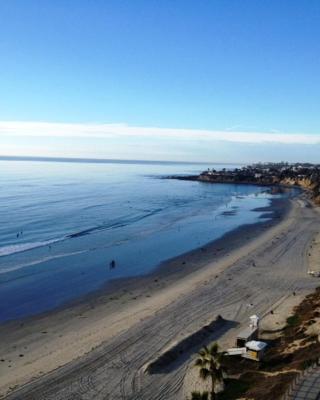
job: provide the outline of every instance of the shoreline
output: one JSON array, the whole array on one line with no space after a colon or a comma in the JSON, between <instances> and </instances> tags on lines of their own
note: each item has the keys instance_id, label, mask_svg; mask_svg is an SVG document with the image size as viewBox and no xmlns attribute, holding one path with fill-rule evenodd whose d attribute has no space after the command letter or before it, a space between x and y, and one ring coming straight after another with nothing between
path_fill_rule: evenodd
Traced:
<instances>
[{"instance_id":1,"label":"shoreline","mask_svg":"<svg viewBox=\"0 0 320 400\"><path fill-rule=\"evenodd\" d=\"M218 261L232 251L237 250L239 246L242 246L267 230L281 222L289 213L291 209L290 198L271 198L269 206L256 208L251 212L262 212L257 222L250 224L243 224L233 229L219 237L203 245L181 254L163 261L145 274L112 279L104 284L99 288L93 291L66 302L57 307L32 315L0 322L0 329L9 324L20 323L24 323L59 313L66 309L77 307L97 301L101 297L118 295L124 290L139 290L145 283L150 284L155 279L161 279L172 280L173 284L182 277L184 277L201 269L215 257L215 261ZM246 240L242 239L244 234L246 234ZM224 246L226 241L229 246ZM155 285L155 290L160 285ZM295 194L294 198L299 197Z\"/></svg>"},{"instance_id":2,"label":"shoreline","mask_svg":"<svg viewBox=\"0 0 320 400\"><path fill-rule=\"evenodd\" d=\"M98 294L88 296L80 302L39 316L28 318L23 321L12 321L0 326L0 354L6 360L0 364L0 394L3 394L46 374L64 365L69 369L79 361L99 351L99 346L119 336L123 332L127 332L163 312L172 304L181 301L187 293L193 294L209 280L218 284L220 279L225 279L225 275L229 269L246 255L278 235L282 231L287 230L294 221L293 214L298 206L296 201L302 197L298 196L295 200L286 202L295 205L288 208L278 202L278 208L272 203L276 217L269 221L264 221L248 226L244 226L236 232L229 233L204 247L175 258L157 268L154 272L146 277L127 279L126 289L118 287L111 295L106 287Z\"/></svg>"},{"instance_id":3,"label":"shoreline","mask_svg":"<svg viewBox=\"0 0 320 400\"><path fill-rule=\"evenodd\" d=\"M226 189L231 197L219 202L219 198L210 199L194 206L189 202L187 211L182 207L177 211L170 211L169 217L162 223L158 216L146 223L146 233L142 231L144 227L140 224L140 230L131 234L129 222L129 234L126 233L127 227L116 230L100 234L98 229L89 228L90 233L86 238L73 241L67 239L71 236L75 238L88 231L75 230L73 234L62 233L49 240L39 238L36 248L25 254L21 251L3 258L1 268L4 273L1 277L3 292L0 300L8 304L1 312L0 324L15 320L19 320L57 310L76 303L81 299L106 289L111 293L115 285L119 288L120 282L130 281L132 277L138 279L156 271L178 254L189 255L186 251L193 251L210 243L223 235L226 230L230 232L240 225L246 223L261 222L260 216L263 211L269 211L271 216L273 207L262 210L253 208L270 204L269 196L264 189ZM261 199L245 199L252 192L261 194ZM75 286L65 287L65 278L71 281L76 280ZM109 266L112 259L117 261L115 267ZM35 290L28 295L31 285L35 286ZM17 297L17 286L22 290ZM182 183L181 188L189 187ZM200 189L200 193L209 191ZM198 224L194 229L192 223ZM46 288L50 294L46 295ZM54 241L58 243L51 246ZM38 279L42 282L39 286ZM56 239L60 236L61 240Z\"/></svg>"}]
</instances>

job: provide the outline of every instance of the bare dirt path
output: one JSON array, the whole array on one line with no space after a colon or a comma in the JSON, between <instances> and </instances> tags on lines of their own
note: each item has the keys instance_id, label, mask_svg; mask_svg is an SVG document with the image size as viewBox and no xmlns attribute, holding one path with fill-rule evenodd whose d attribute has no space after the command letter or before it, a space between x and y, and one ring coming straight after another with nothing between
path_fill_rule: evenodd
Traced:
<instances>
[{"instance_id":1,"label":"bare dirt path","mask_svg":"<svg viewBox=\"0 0 320 400\"><path fill-rule=\"evenodd\" d=\"M76 400L107 399L166 400L183 398L183 381L190 359L188 355L168 368L168 372L151 375L143 373L144 366L174 340L195 330L204 325L215 316L219 314L226 319L242 324L247 322L248 316L254 313L261 315L268 312L278 302L297 293L306 293L318 285L318 279L307 276L308 264L308 251L311 241L319 230L319 213L313 208L301 206L298 202L288 224L272 239L266 235L264 240L260 241L255 249L243 254L217 278L213 272L170 304L158 309L156 313L133 325L129 329L107 341L87 355L64 366L23 387L5 399L12 400ZM216 337L221 336L222 332L217 331ZM239 326L233 329L235 333Z\"/></svg>"}]
</instances>

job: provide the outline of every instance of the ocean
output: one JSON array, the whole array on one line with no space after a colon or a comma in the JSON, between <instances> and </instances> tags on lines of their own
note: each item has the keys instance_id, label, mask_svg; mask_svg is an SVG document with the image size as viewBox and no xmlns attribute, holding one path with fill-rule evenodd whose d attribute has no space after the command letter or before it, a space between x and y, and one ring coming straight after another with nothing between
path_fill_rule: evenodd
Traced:
<instances>
[{"instance_id":1,"label":"ocean","mask_svg":"<svg viewBox=\"0 0 320 400\"><path fill-rule=\"evenodd\" d=\"M142 275L151 272L164 261L201 246L244 224L254 224L260 220L262 212L254 209L269 206L272 197L265 188L251 185L214 184L166 179L162 177L173 174L196 174L209 167L219 169L235 166L164 163L107 163L103 164L62 162L0 161L0 322L29 316L48 311L96 290L116 279Z\"/></svg>"}]
</instances>

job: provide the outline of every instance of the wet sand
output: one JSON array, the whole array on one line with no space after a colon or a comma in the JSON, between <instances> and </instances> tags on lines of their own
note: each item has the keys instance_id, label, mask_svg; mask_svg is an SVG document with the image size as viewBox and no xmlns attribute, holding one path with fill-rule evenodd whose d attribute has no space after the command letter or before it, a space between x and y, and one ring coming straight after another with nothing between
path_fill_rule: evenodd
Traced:
<instances>
[{"instance_id":1,"label":"wet sand","mask_svg":"<svg viewBox=\"0 0 320 400\"><path fill-rule=\"evenodd\" d=\"M81 301L41 316L8 323L0 327L0 392L3 396L14 389L14 393L6 398L15 399L175 399L183 398L184 378L193 353L186 354L182 362L177 362L168 373L150 375L143 372L146 365L172 343L210 323L218 314L235 323L228 332L216 333L223 344L232 341L237 329L246 323L249 315L257 313L261 316L293 296L293 291L299 296L307 293L317 285L317 279L309 277L306 272L309 267L308 255L310 244L318 231L320 213L312 207L306 207L306 200L293 200L289 211L284 201L275 201L272 208L276 214L274 220L243 227L202 248L171 260L158 268L153 274L143 277L118 281Z\"/></svg>"}]
</instances>

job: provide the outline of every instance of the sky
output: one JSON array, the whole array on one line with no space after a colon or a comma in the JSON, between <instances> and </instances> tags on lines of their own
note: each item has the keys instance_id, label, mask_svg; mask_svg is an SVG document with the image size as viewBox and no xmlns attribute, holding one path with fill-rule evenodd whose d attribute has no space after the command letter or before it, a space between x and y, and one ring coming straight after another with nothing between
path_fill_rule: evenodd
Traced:
<instances>
[{"instance_id":1,"label":"sky","mask_svg":"<svg viewBox=\"0 0 320 400\"><path fill-rule=\"evenodd\" d=\"M12 0L0 2L0 155L18 155L219 162L294 161L320 162L320 2L316 0L200 0L126 0Z\"/></svg>"}]
</instances>

